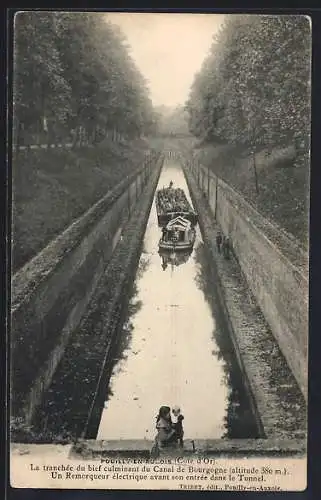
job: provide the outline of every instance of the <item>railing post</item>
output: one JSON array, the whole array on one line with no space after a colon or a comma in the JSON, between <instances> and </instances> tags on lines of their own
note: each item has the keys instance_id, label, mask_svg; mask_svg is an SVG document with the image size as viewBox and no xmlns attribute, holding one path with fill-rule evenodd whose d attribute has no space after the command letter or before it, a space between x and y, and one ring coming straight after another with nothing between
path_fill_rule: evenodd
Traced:
<instances>
[{"instance_id":1,"label":"railing post","mask_svg":"<svg viewBox=\"0 0 321 500\"><path fill-rule=\"evenodd\" d=\"M130 197L131 185L129 185L128 192L128 217L130 217L131 211L131 199Z\"/></svg>"},{"instance_id":2,"label":"railing post","mask_svg":"<svg viewBox=\"0 0 321 500\"><path fill-rule=\"evenodd\" d=\"M214 219L217 220L217 204L218 188L218 178L216 175L216 179L215 194L215 206L214 215Z\"/></svg>"},{"instance_id":3,"label":"railing post","mask_svg":"<svg viewBox=\"0 0 321 500\"><path fill-rule=\"evenodd\" d=\"M258 196L259 193L259 189L257 173L256 165L255 152L255 151L252 152L253 158L253 164L255 180L256 192Z\"/></svg>"}]
</instances>

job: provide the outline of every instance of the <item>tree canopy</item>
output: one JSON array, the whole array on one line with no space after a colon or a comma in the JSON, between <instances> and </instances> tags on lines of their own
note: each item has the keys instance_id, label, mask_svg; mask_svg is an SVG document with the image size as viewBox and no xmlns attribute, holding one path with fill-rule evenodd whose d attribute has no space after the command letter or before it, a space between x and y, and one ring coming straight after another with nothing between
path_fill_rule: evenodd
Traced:
<instances>
[{"instance_id":1,"label":"tree canopy","mask_svg":"<svg viewBox=\"0 0 321 500\"><path fill-rule=\"evenodd\" d=\"M242 144L255 148L292 142L299 148L306 149L309 136L310 108L310 70L311 54L310 27L308 18L303 16L235 15L228 17L217 36L213 40L209 56L205 60L200 71L195 77L186 106L189 116L189 128L194 135L204 140Z\"/></svg>"},{"instance_id":2,"label":"tree canopy","mask_svg":"<svg viewBox=\"0 0 321 500\"><path fill-rule=\"evenodd\" d=\"M19 12L15 18L14 57L14 112L17 131L26 130L34 133L46 131L54 138L64 133L74 131L82 133L87 141L97 140L99 134L103 136L109 129L128 137L136 137L148 132L154 123L154 114L146 83L130 56L126 40L117 26L110 24L101 13L47 12Z\"/></svg>"}]
</instances>

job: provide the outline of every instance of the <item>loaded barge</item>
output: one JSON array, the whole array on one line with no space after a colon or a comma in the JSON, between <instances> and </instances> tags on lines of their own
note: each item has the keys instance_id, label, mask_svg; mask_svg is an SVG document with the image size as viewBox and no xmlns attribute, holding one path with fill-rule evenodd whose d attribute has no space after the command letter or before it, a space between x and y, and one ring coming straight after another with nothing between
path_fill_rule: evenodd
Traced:
<instances>
[{"instance_id":1,"label":"loaded barge","mask_svg":"<svg viewBox=\"0 0 321 500\"><path fill-rule=\"evenodd\" d=\"M182 217L190 222L192 226L197 225L198 218L196 213L187 199L184 191L180 188L173 188L172 181L169 187L158 190L156 194L156 207L159 226L164 227L173 219L178 217Z\"/></svg>"}]
</instances>

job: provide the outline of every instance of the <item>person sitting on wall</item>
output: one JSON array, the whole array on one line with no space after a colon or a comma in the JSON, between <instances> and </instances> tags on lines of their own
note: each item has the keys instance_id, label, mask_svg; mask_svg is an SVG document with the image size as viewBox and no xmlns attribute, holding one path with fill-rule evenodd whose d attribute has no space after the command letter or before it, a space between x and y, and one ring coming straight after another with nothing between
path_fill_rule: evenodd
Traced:
<instances>
[{"instance_id":1,"label":"person sitting on wall","mask_svg":"<svg viewBox=\"0 0 321 500\"><path fill-rule=\"evenodd\" d=\"M165 447L169 445L177 443L177 437L176 432L173 426L171 418L171 411L170 407L166 406L162 406L159 410L158 416L156 418L156 427L157 431L156 442L159 448Z\"/></svg>"},{"instance_id":2,"label":"person sitting on wall","mask_svg":"<svg viewBox=\"0 0 321 500\"><path fill-rule=\"evenodd\" d=\"M184 437L183 425L182 423L184 419L184 417L181 413L180 407L176 405L176 406L173 407L172 411L175 421L173 421L172 425L176 433L177 438L179 443L182 448L183 446L183 435Z\"/></svg>"}]
</instances>

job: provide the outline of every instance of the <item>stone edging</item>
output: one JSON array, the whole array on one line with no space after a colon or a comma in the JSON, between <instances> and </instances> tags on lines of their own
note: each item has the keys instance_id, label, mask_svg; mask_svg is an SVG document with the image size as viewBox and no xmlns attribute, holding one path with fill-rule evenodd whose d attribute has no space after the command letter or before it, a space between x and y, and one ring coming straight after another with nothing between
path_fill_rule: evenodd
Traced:
<instances>
[{"instance_id":1,"label":"stone edging","mask_svg":"<svg viewBox=\"0 0 321 500\"><path fill-rule=\"evenodd\" d=\"M207 203L188 169L183 166L187 182L189 186L193 202L199 214L199 221L212 264L212 268L218 287L221 304L227 315L230 328L230 333L238 359L255 407L256 412L261 422L266 438L299 439L305 439L305 424L306 409L303 397L292 374L289 369L263 316L256 304L243 277L237 261L232 257L230 261L224 261L223 257L218 255L215 245L216 225Z\"/></svg>"},{"instance_id":2,"label":"stone edging","mask_svg":"<svg viewBox=\"0 0 321 500\"><path fill-rule=\"evenodd\" d=\"M77 219L61 233L58 237L53 240L41 251L13 275L11 283L11 308L12 314L16 312L22 304L28 301L35 289L50 275L63 259L69 253L77 246L84 236L97 221L112 205L121 195L124 191L146 167L144 166L137 169L130 175L124 179L111 191L110 191L93 205L81 216Z\"/></svg>"},{"instance_id":3,"label":"stone edging","mask_svg":"<svg viewBox=\"0 0 321 500\"><path fill-rule=\"evenodd\" d=\"M176 455L181 456L200 456L239 456L247 458L251 456L299 456L305 454L305 441L296 440L258 439L239 439L191 440L185 440L183 449L176 450ZM104 457L121 456L134 457L140 456L146 459L150 459L150 452L154 443L152 440L80 440L69 450L69 458L74 459L99 459ZM175 455L175 449L170 453Z\"/></svg>"}]
</instances>

